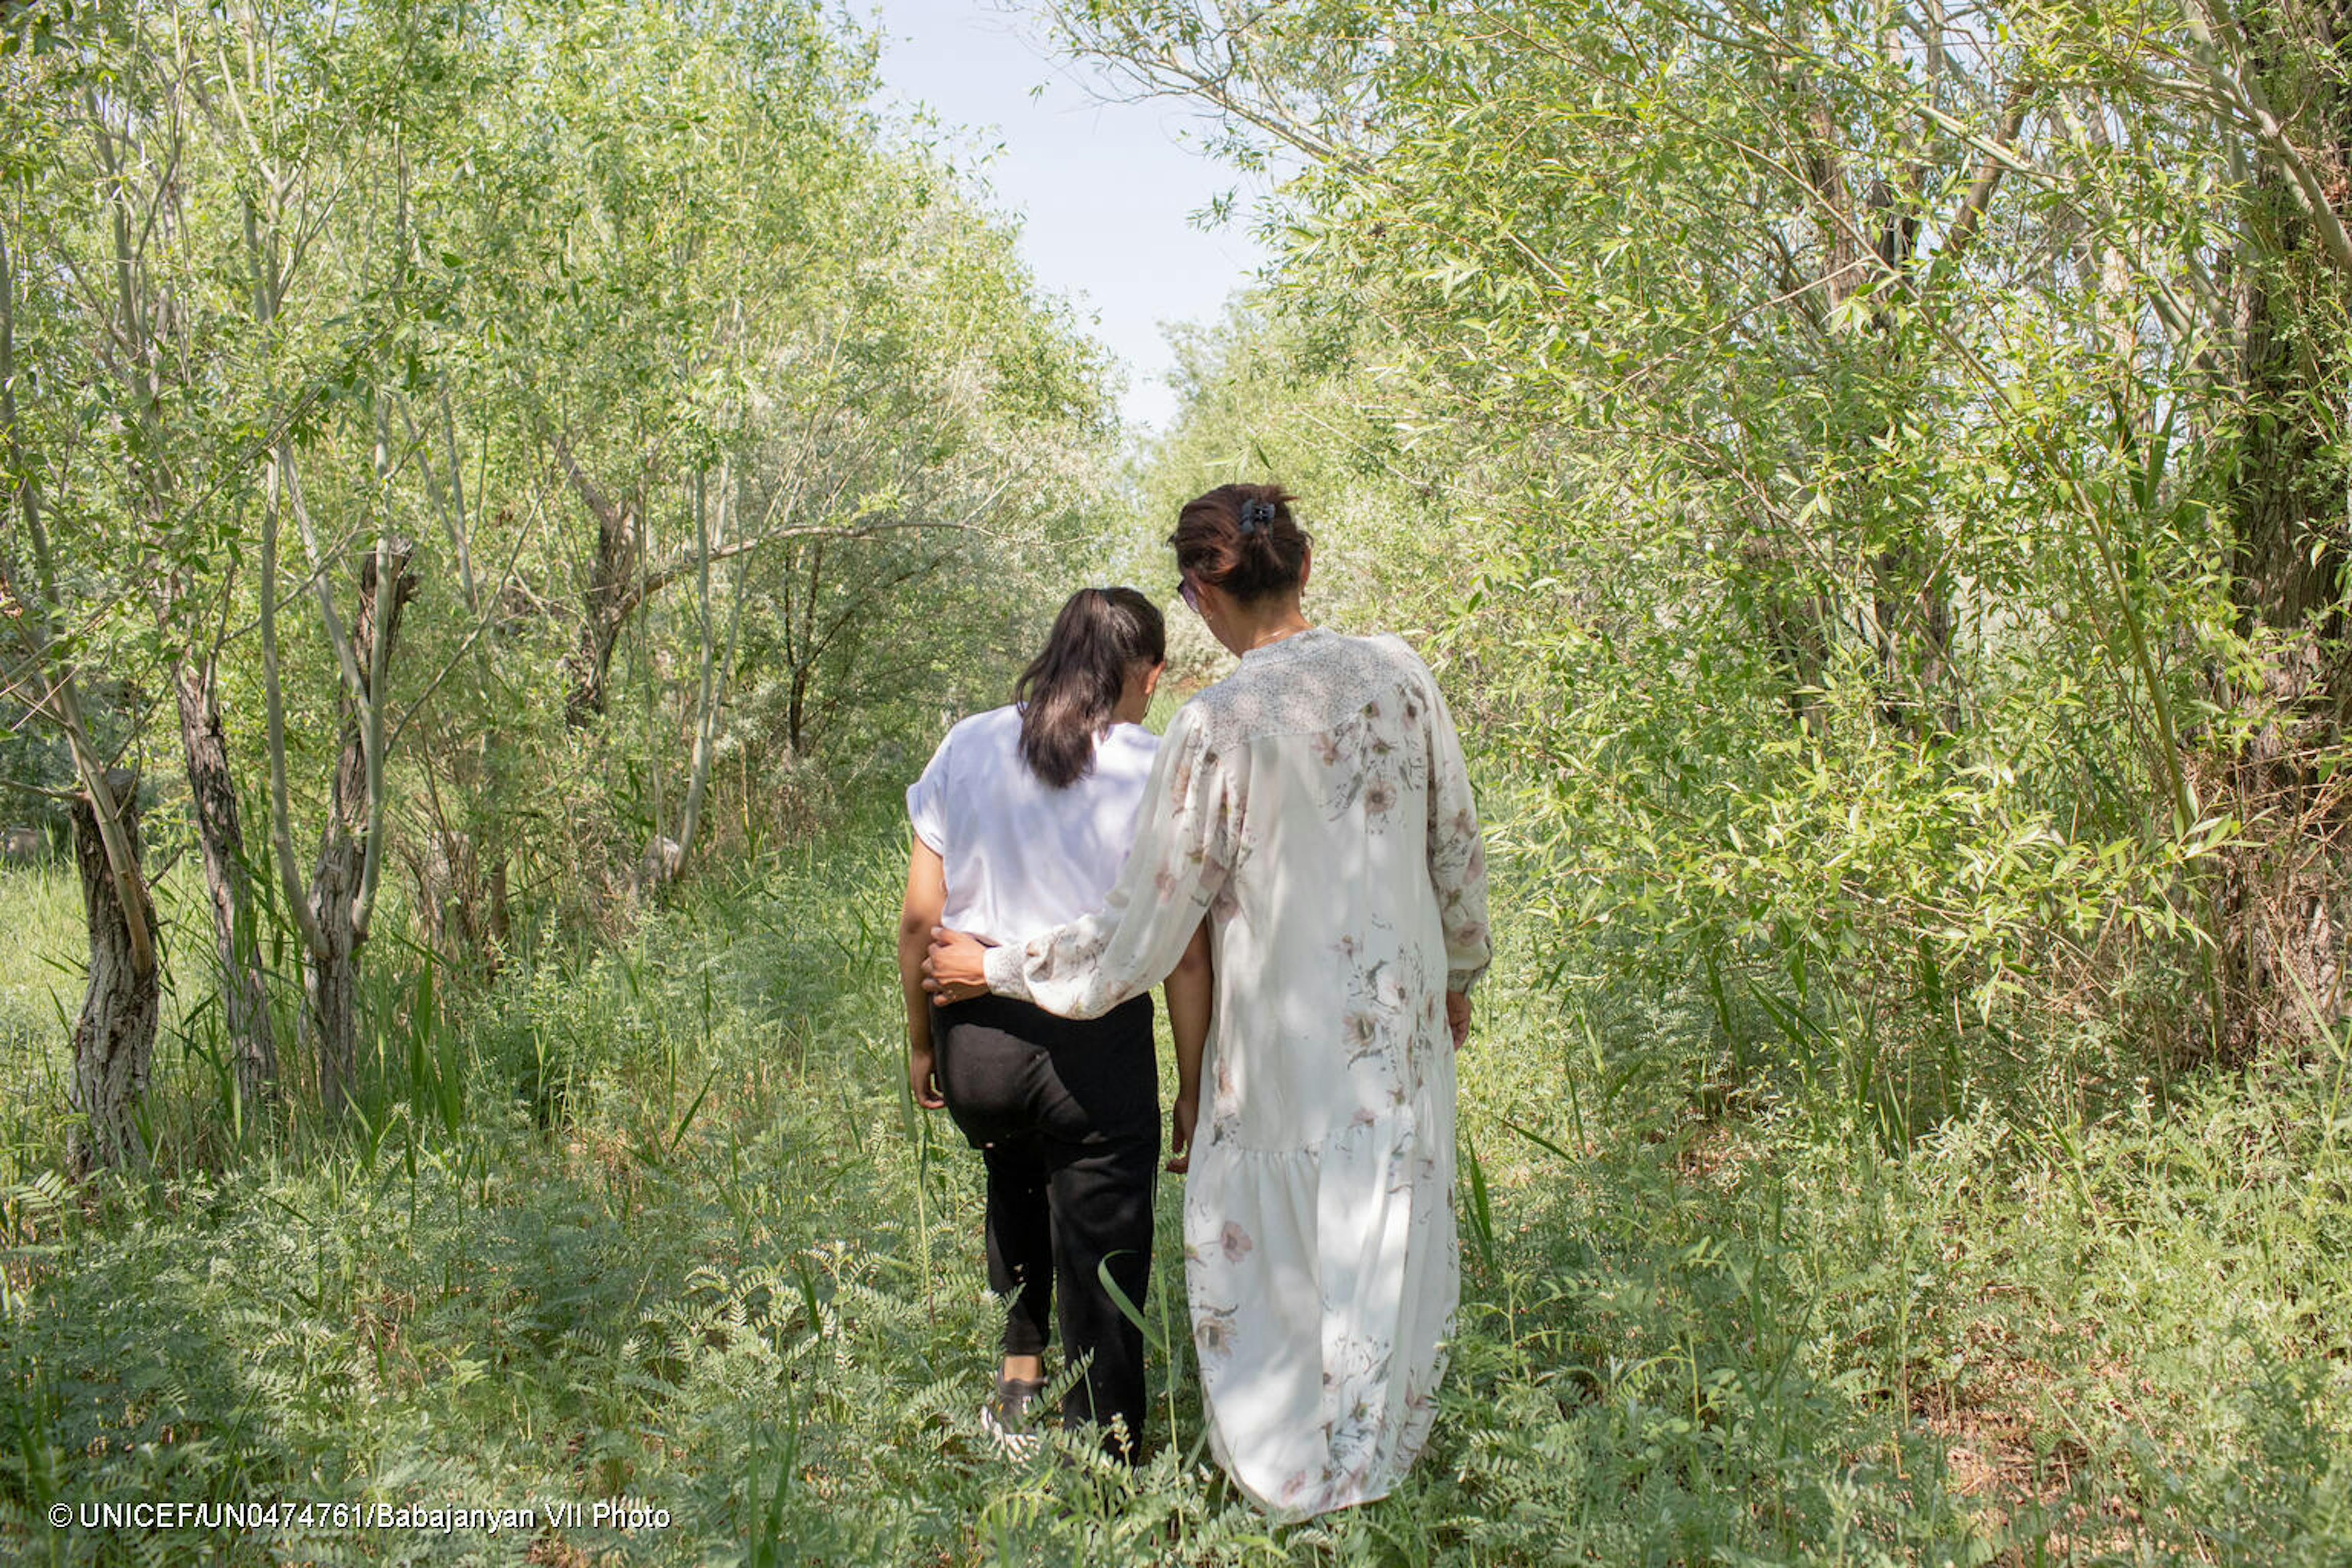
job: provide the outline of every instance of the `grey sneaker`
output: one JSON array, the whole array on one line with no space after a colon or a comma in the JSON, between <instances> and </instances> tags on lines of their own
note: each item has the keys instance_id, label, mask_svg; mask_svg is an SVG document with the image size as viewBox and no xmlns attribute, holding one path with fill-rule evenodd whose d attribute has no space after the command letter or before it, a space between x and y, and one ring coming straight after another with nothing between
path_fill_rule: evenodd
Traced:
<instances>
[{"instance_id":1,"label":"grey sneaker","mask_svg":"<svg viewBox=\"0 0 2352 1568\"><path fill-rule=\"evenodd\" d=\"M982 1426L1003 1452L1019 1458L1035 1451L1042 1437L1030 1420L1030 1406L1045 1387L1044 1380L1024 1380L1000 1377L992 1394L983 1401L981 1410Z\"/></svg>"}]
</instances>

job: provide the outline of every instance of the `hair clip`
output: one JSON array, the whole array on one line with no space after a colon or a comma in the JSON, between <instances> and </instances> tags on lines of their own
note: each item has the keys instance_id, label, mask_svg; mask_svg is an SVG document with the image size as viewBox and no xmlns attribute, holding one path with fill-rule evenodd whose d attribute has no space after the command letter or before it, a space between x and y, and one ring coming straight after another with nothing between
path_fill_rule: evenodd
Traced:
<instances>
[{"instance_id":1,"label":"hair clip","mask_svg":"<svg viewBox=\"0 0 2352 1568\"><path fill-rule=\"evenodd\" d=\"M1243 502L1240 509L1239 532L1248 535L1271 526L1276 519L1276 510L1274 504L1259 498L1253 498Z\"/></svg>"}]
</instances>

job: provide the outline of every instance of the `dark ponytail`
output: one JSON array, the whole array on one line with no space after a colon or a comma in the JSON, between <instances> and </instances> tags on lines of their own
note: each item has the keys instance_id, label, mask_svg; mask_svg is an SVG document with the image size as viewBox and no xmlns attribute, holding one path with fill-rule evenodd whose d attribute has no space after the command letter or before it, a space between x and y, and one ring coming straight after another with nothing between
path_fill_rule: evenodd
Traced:
<instances>
[{"instance_id":1,"label":"dark ponytail","mask_svg":"<svg viewBox=\"0 0 2352 1568\"><path fill-rule=\"evenodd\" d=\"M1081 589L1064 604L1044 648L1018 679L1013 699L1021 712L1021 753L1029 769L1048 784L1061 789L1086 776L1092 767L1096 737L1110 721L1124 689L1129 669L1138 663L1158 665L1165 660L1165 628L1161 613L1139 591L1123 587Z\"/></svg>"},{"instance_id":2,"label":"dark ponytail","mask_svg":"<svg viewBox=\"0 0 2352 1568\"><path fill-rule=\"evenodd\" d=\"M1292 496L1275 484L1227 484L1198 497L1182 508L1175 531L1170 536L1180 571L1192 579L1213 585L1238 602L1249 603L1297 589L1304 574L1310 540L1291 513Z\"/></svg>"}]
</instances>

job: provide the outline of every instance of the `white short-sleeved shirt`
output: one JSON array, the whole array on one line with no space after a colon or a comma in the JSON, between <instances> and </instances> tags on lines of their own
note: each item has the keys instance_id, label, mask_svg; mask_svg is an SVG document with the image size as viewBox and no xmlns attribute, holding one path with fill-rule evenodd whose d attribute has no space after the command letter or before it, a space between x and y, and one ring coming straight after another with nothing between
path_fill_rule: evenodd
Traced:
<instances>
[{"instance_id":1,"label":"white short-sleeved shirt","mask_svg":"<svg viewBox=\"0 0 2352 1568\"><path fill-rule=\"evenodd\" d=\"M951 728L906 799L915 836L942 857L946 890L942 924L995 943L1014 942L1099 909L1135 838L1138 816L1159 740L1141 725L1117 722L1097 739L1092 770L1066 788L1055 788L1034 775L1020 754L1020 712L1011 704L967 718Z\"/></svg>"}]
</instances>

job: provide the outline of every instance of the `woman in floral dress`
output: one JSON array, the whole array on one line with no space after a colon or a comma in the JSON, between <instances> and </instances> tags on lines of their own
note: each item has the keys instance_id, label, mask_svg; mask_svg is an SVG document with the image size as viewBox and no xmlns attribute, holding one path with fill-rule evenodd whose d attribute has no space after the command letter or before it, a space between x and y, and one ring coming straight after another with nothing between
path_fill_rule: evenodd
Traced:
<instances>
[{"instance_id":1,"label":"woman in floral dress","mask_svg":"<svg viewBox=\"0 0 2352 1568\"><path fill-rule=\"evenodd\" d=\"M1454 1209L1454 1051L1468 1030L1470 988L1488 962L1483 852L1460 744L1433 676L1397 637L1349 637L1308 625L1299 609L1310 545L1276 486L1224 486L1188 504L1173 536L1184 596L1241 665L1176 712L1155 760L1134 846L1102 910L1015 945L990 947L943 931L930 952L931 984L948 1000L993 991L1070 1017L1095 1016L1161 979L1208 914L1217 982L1209 1053L1210 1117L1193 1154L1184 1209L1189 1294L1212 1449L1244 1493L1278 1518L1303 1518L1385 1496L1425 1444L1459 1287Z\"/></svg>"}]
</instances>

